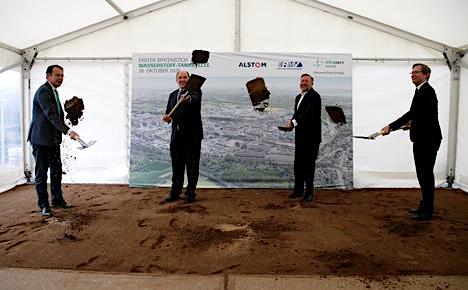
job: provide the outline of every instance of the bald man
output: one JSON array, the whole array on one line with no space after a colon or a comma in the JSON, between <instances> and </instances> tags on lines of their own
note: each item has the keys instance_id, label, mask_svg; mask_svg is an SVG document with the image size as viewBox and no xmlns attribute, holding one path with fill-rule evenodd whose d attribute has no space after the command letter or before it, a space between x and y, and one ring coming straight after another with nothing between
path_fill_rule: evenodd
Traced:
<instances>
[{"instance_id":1,"label":"bald man","mask_svg":"<svg viewBox=\"0 0 468 290\"><path fill-rule=\"evenodd\" d=\"M184 89L189 77L189 71L181 70L176 73L176 81L179 88L171 93L169 96L166 112L162 119L165 123L172 123L172 131L170 145L170 151L172 163L172 185L168 197L164 200L167 202L174 202L178 200L183 188L185 167L187 171L188 184L185 193L185 202L190 203L194 202L196 197L196 188L198 180L199 170L199 165L201 146L201 142L203 138L203 130L201 116L201 102L202 94L201 90L192 92L188 95L184 96L185 91ZM171 116L168 115L180 99L182 99L182 103Z\"/></svg>"}]
</instances>

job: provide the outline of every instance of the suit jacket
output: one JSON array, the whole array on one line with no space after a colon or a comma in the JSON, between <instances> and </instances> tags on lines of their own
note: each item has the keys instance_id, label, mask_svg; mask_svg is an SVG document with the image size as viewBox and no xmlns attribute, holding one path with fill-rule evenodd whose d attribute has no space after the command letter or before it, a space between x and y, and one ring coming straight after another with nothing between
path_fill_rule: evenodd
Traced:
<instances>
[{"instance_id":1,"label":"suit jacket","mask_svg":"<svg viewBox=\"0 0 468 290\"><path fill-rule=\"evenodd\" d=\"M47 82L39 87L34 96L32 112L32 120L29 131L27 140L34 144L46 146L54 146L62 142L62 134L66 134L70 128L64 123L64 112L61 106L59 110L57 109L57 105L54 93L50 83Z\"/></svg>"},{"instance_id":2,"label":"suit jacket","mask_svg":"<svg viewBox=\"0 0 468 290\"><path fill-rule=\"evenodd\" d=\"M308 142L321 143L321 97L314 89L310 89L304 96L304 97L298 109L298 103L301 97L301 94L297 95L295 101L294 114L292 119L296 120L297 124L298 124L295 128L296 141L304 141Z\"/></svg>"},{"instance_id":3,"label":"suit jacket","mask_svg":"<svg viewBox=\"0 0 468 290\"><path fill-rule=\"evenodd\" d=\"M190 101L178 107L172 116L172 128L171 141L177 136L180 136L192 141L195 141L203 139L203 129L201 117L201 104L202 94L201 90L190 93L191 98ZM166 110L166 114L168 114L176 104L179 90L178 89L170 93Z\"/></svg>"},{"instance_id":4,"label":"suit jacket","mask_svg":"<svg viewBox=\"0 0 468 290\"><path fill-rule=\"evenodd\" d=\"M396 130L411 121L410 136L410 140L413 142L429 142L436 143L441 141L442 137L441 130L438 119L438 103L435 91L430 84L426 82L416 92L413 98L410 110L399 118L390 124L391 130Z\"/></svg>"}]
</instances>

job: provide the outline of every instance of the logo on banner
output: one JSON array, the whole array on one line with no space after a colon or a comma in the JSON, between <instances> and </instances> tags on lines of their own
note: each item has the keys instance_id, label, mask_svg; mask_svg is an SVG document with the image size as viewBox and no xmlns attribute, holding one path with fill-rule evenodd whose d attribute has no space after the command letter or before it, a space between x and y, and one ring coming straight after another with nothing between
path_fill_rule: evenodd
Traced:
<instances>
[{"instance_id":1,"label":"logo on banner","mask_svg":"<svg viewBox=\"0 0 468 290\"><path fill-rule=\"evenodd\" d=\"M278 69L289 69L298 70L302 70L303 66L302 62L298 61L280 61L278 65Z\"/></svg>"},{"instance_id":2,"label":"logo on banner","mask_svg":"<svg viewBox=\"0 0 468 290\"><path fill-rule=\"evenodd\" d=\"M267 67L267 63L265 62L260 62L257 61L253 62L241 62L239 63L239 67L250 68L260 68Z\"/></svg>"}]
</instances>

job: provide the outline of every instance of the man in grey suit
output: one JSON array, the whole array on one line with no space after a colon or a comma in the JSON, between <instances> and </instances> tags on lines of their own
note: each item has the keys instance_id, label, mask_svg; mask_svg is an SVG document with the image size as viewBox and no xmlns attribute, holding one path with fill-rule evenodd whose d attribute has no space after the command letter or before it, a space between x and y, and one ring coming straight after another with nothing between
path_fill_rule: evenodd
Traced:
<instances>
[{"instance_id":1,"label":"man in grey suit","mask_svg":"<svg viewBox=\"0 0 468 290\"><path fill-rule=\"evenodd\" d=\"M295 198L302 197L305 202L313 202L313 200L315 165L318 154L321 141L321 97L313 88L314 78L308 74L301 74L300 87L301 93L295 97L295 104L293 117L283 126L290 129L295 129L295 148L294 167L295 183L293 191L289 198ZM304 182L305 184L305 193L304 190Z\"/></svg>"},{"instance_id":2,"label":"man in grey suit","mask_svg":"<svg viewBox=\"0 0 468 290\"><path fill-rule=\"evenodd\" d=\"M172 184L169 195L165 200L167 202L174 202L178 200L183 187L184 179L184 172L186 168L188 182L185 194L185 203L191 203L195 201L196 195L196 190L199 174L199 164L201 148L201 142L203 138L203 130L201 116L201 102L202 94L201 90L191 91L190 94L185 96L185 86L189 78L189 73L183 69L176 73L176 81L179 87L169 95L166 113L161 120L167 123L172 123L172 130L170 146L170 151L172 163ZM183 103L176 109L172 116L168 116L179 100Z\"/></svg>"},{"instance_id":3,"label":"man in grey suit","mask_svg":"<svg viewBox=\"0 0 468 290\"><path fill-rule=\"evenodd\" d=\"M58 65L50 65L46 71L46 77L47 81L36 91L33 102L32 116L32 120L27 140L31 143L36 164L35 169L35 185L38 198L38 205L41 209L41 214L46 217L52 215L49 204L47 188L47 172L50 167L51 190L52 198L52 205L59 208L65 208L69 207L63 197L61 188L62 170L60 147L62 140L62 134L68 134L70 138L75 140L79 138L79 135L68 127L64 122L64 112L61 105L58 93L56 89L63 83L64 71L62 67Z\"/></svg>"}]
</instances>

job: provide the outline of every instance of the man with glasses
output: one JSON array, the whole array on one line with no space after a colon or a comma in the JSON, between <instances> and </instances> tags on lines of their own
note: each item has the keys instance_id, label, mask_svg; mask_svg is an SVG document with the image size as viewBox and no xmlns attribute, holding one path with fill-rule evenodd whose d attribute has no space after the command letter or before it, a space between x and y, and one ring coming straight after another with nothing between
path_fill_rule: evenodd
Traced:
<instances>
[{"instance_id":1,"label":"man with glasses","mask_svg":"<svg viewBox=\"0 0 468 290\"><path fill-rule=\"evenodd\" d=\"M413 153L417 176L422 192L422 198L417 209L410 211L413 219L420 221L431 220L434 209L434 175L433 171L437 154L442 138L441 130L438 119L438 103L435 91L428 82L431 73L431 69L427 65L418 63L412 66L411 77L416 89L411 106L409 111L392 123L384 127L381 131L383 135L389 134L392 130L396 130L407 124L410 126L410 139L413 143Z\"/></svg>"}]
</instances>

